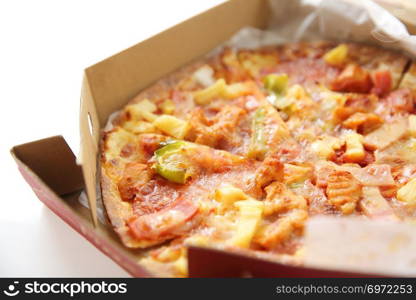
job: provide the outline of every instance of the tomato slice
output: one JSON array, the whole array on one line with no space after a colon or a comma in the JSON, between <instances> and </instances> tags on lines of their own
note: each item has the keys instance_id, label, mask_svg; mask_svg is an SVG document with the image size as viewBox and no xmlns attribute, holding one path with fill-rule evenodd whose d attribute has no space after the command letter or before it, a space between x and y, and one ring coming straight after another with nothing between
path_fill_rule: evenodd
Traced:
<instances>
[{"instance_id":1,"label":"tomato slice","mask_svg":"<svg viewBox=\"0 0 416 300\"><path fill-rule=\"evenodd\" d=\"M373 73L372 80L374 85L371 91L371 92L380 96L386 94L391 90L392 86L392 77L390 71L386 70L380 70Z\"/></svg>"},{"instance_id":2,"label":"tomato slice","mask_svg":"<svg viewBox=\"0 0 416 300\"><path fill-rule=\"evenodd\" d=\"M192 222L187 222L195 216L199 207L189 200L181 197L170 206L158 212L136 217L129 221L128 225L132 233L136 238L153 241L163 241L180 235L193 228Z\"/></svg>"}]
</instances>

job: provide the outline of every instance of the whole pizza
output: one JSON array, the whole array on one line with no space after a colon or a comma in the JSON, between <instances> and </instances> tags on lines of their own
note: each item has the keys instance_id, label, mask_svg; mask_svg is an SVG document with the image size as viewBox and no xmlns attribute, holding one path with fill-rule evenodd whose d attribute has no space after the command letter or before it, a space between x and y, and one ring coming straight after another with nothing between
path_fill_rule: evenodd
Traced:
<instances>
[{"instance_id":1,"label":"whole pizza","mask_svg":"<svg viewBox=\"0 0 416 300\"><path fill-rule=\"evenodd\" d=\"M394 222L414 222L416 207L416 65L405 55L372 46L350 43L312 42L288 44L251 50L225 48L219 54L188 66L163 79L137 96L110 121L110 129L104 131L101 146L101 186L104 203L111 224L125 246L129 248L148 248L140 262L168 276L187 276L186 245L195 245L212 247L262 256L289 263L302 263L303 232L306 221L314 215L357 216Z\"/></svg>"}]
</instances>

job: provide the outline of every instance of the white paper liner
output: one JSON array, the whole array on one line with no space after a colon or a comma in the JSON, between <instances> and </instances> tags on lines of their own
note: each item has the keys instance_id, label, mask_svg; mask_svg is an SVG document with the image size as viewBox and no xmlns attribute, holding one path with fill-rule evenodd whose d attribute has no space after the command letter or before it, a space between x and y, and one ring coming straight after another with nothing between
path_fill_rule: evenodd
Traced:
<instances>
[{"instance_id":1,"label":"white paper liner","mask_svg":"<svg viewBox=\"0 0 416 300\"><path fill-rule=\"evenodd\" d=\"M269 0L272 13L268 30L260 30L252 28L242 29L225 44L238 48L252 48L289 42L319 40L352 41L369 43L388 48L405 51L411 55L416 55L416 36L410 35L407 30L405 25L383 8L371 1L339 0Z\"/></svg>"},{"instance_id":2,"label":"white paper liner","mask_svg":"<svg viewBox=\"0 0 416 300\"><path fill-rule=\"evenodd\" d=\"M308 222L305 240L306 249L305 258L305 264L311 266L319 268L324 267L340 270L340 269L358 271L369 274L382 274L400 276L416 276L416 250L415 225L403 223L394 223L385 221L364 219L359 217L339 218L321 216L313 218Z\"/></svg>"}]
</instances>

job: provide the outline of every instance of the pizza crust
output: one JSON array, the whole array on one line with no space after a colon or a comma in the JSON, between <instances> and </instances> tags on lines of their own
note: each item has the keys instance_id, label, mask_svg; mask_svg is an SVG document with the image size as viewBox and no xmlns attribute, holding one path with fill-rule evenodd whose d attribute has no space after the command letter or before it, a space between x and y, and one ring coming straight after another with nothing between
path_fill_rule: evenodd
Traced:
<instances>
[{"instance_id":1,"label":"pizza crust","mask_svg":"<svg viewBox=\"0 0 416 300\"><path fill-rule=\"evenodd\" d=\"M106 174L105 168L101 167L101 190L104 204L107 214L112 225L115 231L119 236L122 242L126 247L131 248L146 248L154 245L154 242L143 241L139 241L133 238L130 232L130 230L125 221L133 217L133 212L130 203L124 202L120 197L117 186L113 180Z\"/></svg>"}]
</instances>

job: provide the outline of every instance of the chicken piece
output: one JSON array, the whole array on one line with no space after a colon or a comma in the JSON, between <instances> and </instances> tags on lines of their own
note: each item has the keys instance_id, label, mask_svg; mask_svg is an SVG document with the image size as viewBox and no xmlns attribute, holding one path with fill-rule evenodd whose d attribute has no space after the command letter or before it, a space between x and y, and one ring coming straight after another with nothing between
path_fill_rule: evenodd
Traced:
<instances>
[{"instance_id":1,"label":"chicken piece","mask_svg":"<svg viewBox=\"0 0 416 300\"><path fill-rule=\"evenodd\" d=\"M333 122L336 124L341 123L346 120L351 116L358 112L365 113L372 113L376 109L379 104L379 100L377 96L372 94L357 94L351 93L349 94L344 94L346 98L344 103L342 105L338 105L333 112Z\"/></svg>"},{"instance_id":2,"label":"chicken piece","mask_svg":"<svg viewBox=\"0 0 416 300\"><path fill-rule=\"evenodd\" d=\"M261 165L256 171L254 179L254 185L256 190L262 190L266 186L270 184L271 182L276 181L282 182L284 175L284 165L280 161L279 156L275 155L270 155L263 161Z\"/></svg>"},{"instance_id":3,"label":"chicken piece","mask_svg":"<svg viewBox=\"0 0 416 300\"><path fill-rule=\"evenodd\" d=\"M250 79L250 75L248 71L242 66L238 58L236 51L229 48L226 48L211 65L214 69L216 78L224 78L228 83L237 82L243 81L247 79Z\"/></svg>"},{"instance_id":4,"label":"chicken piece","mask_svg":"<svg viewBox=\"0 0 416 300\"><path fill-rule=\"evenodd\" d=\"M337 168L337 166L335 163L327 161L319 161L319 162L315 164L314 175L316 179L315 185L320 188L325 188L327 187L329 175L334 172Z\"/></svg>"},{"instance_id":5,"label":"chicken piece","mask_svg":"<svg viewBox=\"0 0 416 300\"><path fill-rule=\"evenodd\" d=\"M236 129L240 120L246 113L242 108L234 105L226 105L218 112L212 120L207 119L202 109L200 108L195 109L192 113L189 121L190 127L186 136L186 139L197 143L220 149L229 150L240 143L240 138Z\"/></svg>"},{"instance_id":6,"label":"chicken piece","mask_svg":"<svg viewBox=\"0 0 416 300\"><path fill-rule=\"evenodd\" d=\"M262 246L267 249L272 249L290 238L293 234L298 235L302 234L304 227L305 222L307 219L308 215L307 211L303 210L296 209L291 211L287 214L259 231L254 240L258 244Z\"/></svg>"},{"instance_id":7,"label":"chicken piece","mask_svg":"<svg viewBox=\"0 0 416 300\"><path fill-rule=\"evenodd\" d=\"M372 87L372 83L370 75L365 69L356 64L348 64L344 69L332 83L330 88L335 91L347 92L360 93L368 93Z\"/></svg>"},{"instance_id":8,"label":"chicken piece","mask_svg":"<svg viewBox=\"0 0 416 300\"><path fill-rule=\"evenodd\" d=\"M285 184L278 182L274 182L265 188L266 194L266 198L264 202L264 210L263 212L265 216L272 215L272 214L281 213L289 211L293 209L307 210L307 202L302 196L294 194L291 190L287 188Z\"/></svg>"},{"instance_id":9,"label":"chicken piece","mask_svg":"<svg viewBox=\"0 0 416 300\"><path fill-rule=\"evenodd\" d=\"M299 165L286 163L285 165L284 163L284 182L287 184L291 184L305 181L305 180L310 178L312 175L312 167L309 165Z\"/></svg>"},{"instance_id":10,"label":"chicken piece","mask_svg":"<svg viewBox=\"0 0 416 300\"><path fill-rule=\"evenodd\" d=\"M134 200L136 194L139 189L151 179L152 173L151 169L145 164L134 162L132 163L128 163L125 167L122 178L118 183L118 189L122 200L126 201L130 201Z\"/></svg>"},{"instance_id":11,"label":"chicken piece","mask_svg":"<svg viewBox=\"0 0 416 300\"><path fill-rule=\"evenodd\" d=\"M354 212L358 201L360 199L362 187L358 180L354 178L352 174L346 171L336 170L329 174L327 184L326 192L328 199L329 203L333 205L344 214L350 214Z\"/></svg>"},{"instance_id":12,"label":"chicken piece","mask_svg":"<svg viewBox=\"0 0 416 300\"><path fill-rule=\"evenodd\" d=\"M190 112L189 125L189 129L187 134L185 137L186 140L192 141L196 143L205 145L213 147L216 142L216 137L212 129L210 128L211 122L206 118L202 108L196 108Z\"/></svg>"},{"instance_id":13,"label":"chicken piece","mask_svg":"<svg viewBox=\"0 0 416 300\"><path fill-rule=\"evenodd\" d=\"M373 113L368 113L356 112L343 122L342 125L346 128L354 130L362 134L367 134L372 131L376 129L382 125L384 120L377 115Z\"/></svg>"},{"instance_id":14,"label":"chicken piece","mask_svg":"<svg viewBox=\"0 0 416 300\"><path fill-rule=\"evenodd\" d=\"M227 105L222 108L216 116L212 119L213 125L210 127L216 136L216 140L217 145L223 145L220 149L226 149L239 144L239 139L236 131L238 124L241 119L246 113L243 109L237 106L233 105Z\"/></svg>"},{"instance_id":15,"label":"chicken piece","mask_svg":"<svg viewBox=\"0 0 416 300\"><path fill-rule=\"evenodd\" d=\"M285 184L277 182L274 182L265 188L267 196L264 205L263 216L269 216L278 215L278 218L273 222L261 228L256 235L254 241L258 244L268 249L274 248L291 237L292 234L297 235L301 234L303 230L305 222L308 216L307 208L308 209L306 200L302 196L294 194L292 191L287 188Z\"/></svg>"}]
</instances>

